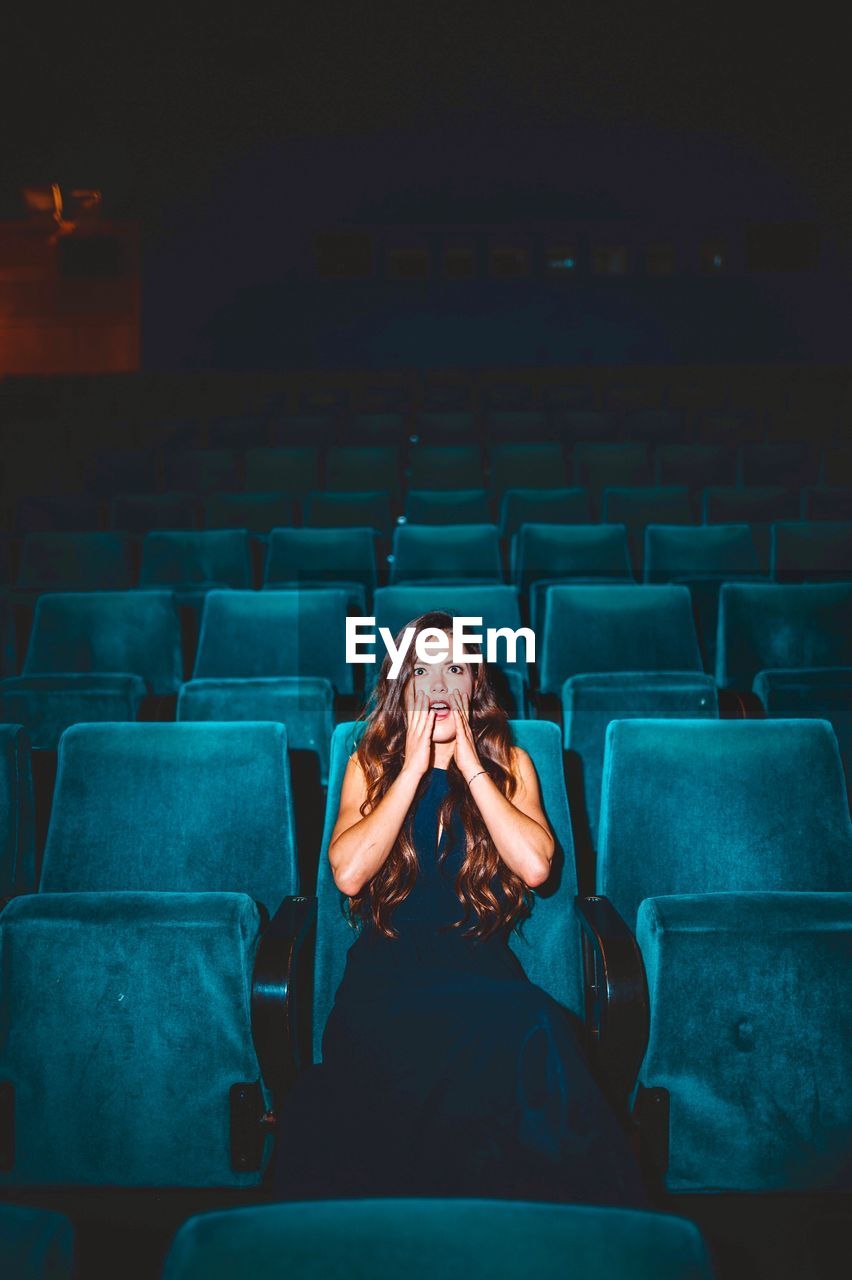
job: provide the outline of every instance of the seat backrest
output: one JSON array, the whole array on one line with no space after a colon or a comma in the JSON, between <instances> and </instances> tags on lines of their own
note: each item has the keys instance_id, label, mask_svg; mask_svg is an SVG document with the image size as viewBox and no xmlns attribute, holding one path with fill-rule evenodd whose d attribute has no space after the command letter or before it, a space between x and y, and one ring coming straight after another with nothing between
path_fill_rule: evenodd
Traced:
<instances>
[{"instance_id":1,"label":"seat backrest","mask_svg":"<svg viewBox=\"0 0 852 1280\"><path fill-rule=\"evenodd\" d=\"M502 538L511 539L525 523L587 524L590 520L589 494L583 488L527 489L514 487L504 491L500 505L499 531Z\"/></svg>"},{"instance_id":2,"label":"seat backrest","mask_svg":"<svg viewBox=\"0 0 852 1280\"><path fill-rule=\"evenodd\" d=\"M131 493L114 497L111 508L111 525L113 529L131 533L144 534L152 530L191 530L198 527L198 501L194 494L187 492L151 494Z\"/></svg>"},{"instance_id":3,"label":"seat backrest","mask_svg":"<svg viewBox=\"0 0 852 1280\"><path fill-rule=\"evenodd\" d=\"M802 491L802 517L810 521L817 520L847 520L852 518L852 487L822 485L805 487Z\"/></svg>"},{"instance_id":4,"label":"seat backrest","mask_svg":"<svg viewBox=\"0 0 852 1280\"><path fill-rule=\"evenodd\" d=\"M261 1172L233 1172L230 1157L230 1090L237 1083L254 1090L261 1075L250 1020L251 976L261 928L260 908L242 893L38 893L17 898L0 915L0 978L4 995L4 1035L0 1044L0 1078L14 1090L15 1136L13 1167L0 1171L0 1186L176 1187L253 1186L260 1182ZM268 1105L269 1095L259 1090L258 1103Z\"/></svg>"},{"instance_id":5,"label":"seat backrest","mask_svg":"<svg viewBox=\"0 0 852 1280\"><path fill-rule=\"evenodd\" d=\"M80 724L67 729L60 741L56 784L40 882L41 892L118 891L245 892L274 912L285 895L298 892L291 784L284 725L266 722L217 723L176 723Z\"/></svg>"},{"instance_id":6,"label":"seat backrest","mask_svg":"<svg viewBox=\"0 0 852 1280\"><path fill-rule=\"evenodd\" d=\"M374 530L368 527L273 529L270 535L263 580L266 584L308 582L359 582L368 593L375 589L377 578Z\"/></svg>"},{"instance_id":7,"label":"seat backrest","mask_svg":"<svg viewBox=\"0 0 852 1280\"><path fill-rule=\"evenodd\" d=\"M766 486L706 486L703 492L703 519L706 524L749 522L770 523L775 520L792 519L798 518L800 503L799 490L776 485Z\"/></svg>"},{"instance_id":8,"label":"seat backrest","mask_svg":"<svg viewBox=\"0 0 852 1280\"><path fill-rule=\"evenodd\" d=\"M732 449L720 444L682 443L661 444L655 451L655 480L658 485L685 484L692 490L700 490L709 484L724 485L733 483L735 478L735 455Z\"/></svg>"},{"instance_id":9,"label":"seat backrest","mask_svg":"<svg viewBox=\"0 0 852 1280\"><path fill-rule=\"evenodd\" d=\"M395 494L399 490L400 468L398 450L392 446L345 445L333 447L328 450L326 457L326 482L328 490L337 491L355 490L360 491L380 490Z\"/></svg>"},{"instance_id":10,"label":"seat backrest","mask_svg":"<svg viewBox=\"0 0 852 1280\"><path fill-rule=\"evenodd\" d=\"M383 490L340 492L319 491L310 493L305 500L303 520L305 525L315 529L369 528L385 537L389 537L392 522L390 493Z\"/></svg>"},{"instance_id":11,"label":"seat backrest","mask_svg":"<svg viewBox=\"0 0 852 1280\"><path fill-rule=\"evenodd\" d=\"M293 500L276 491L252 493L230 493L220 492L212 494L204 503L204 524L207 529L243 529L256 534L268 534L272 528L295 523Z\"/></svg>"},{"instance_id":12,"label":"seat backrest","mask_svg":"<svg viewBox=\"0 0 852 1280\"><path fill-rule=\"evenodd\" d=\"M143 591L45 594L39 597L23 671L24 675L72 673L123 673L141 675L154 695L175 693L182 681L182 666L180 625L171 591Z\"/></svg>"},{"instance_id":13,"label":"seat backrest","mask_svg":"<svg viewBox=\"0 0 852 1280\"><path fill-rule=\"evenodd\" d=\"M178 1231L165 1265L164 1280L238 1280L243 1259L250 1258L254 1276L294 1275L313 1280L344 1274L352 1280L394 1280L402 1273L410 1280L429 1280L438 1275L466 1276L470 1280L504 1280L527 1275L549 1280L566 1275L566 1259L570 1259L570 1275L624 1277L630 1280L712 1280L710 1260L697 1226L681 1217L594 1206L482 1200L386 1198L276 1204L190 1218Z\"/></svg>"},{"instance_id":14,"label":"seat backrest","mask_svg":"<svg viewBox=\"0 0 852 1280\"><path fill-rule=\"evenodd\" d=\"M34 808L31 748L29 738L23 727L17 724L2 724L0 728L0 899L35 889Z\"/></svg>"},{"instance_id":15,"label":"seat backrest","mask_svg":"<svg viewBox=\"0 0 852 1280\"><path fill-rule=\"evenodd\" d=\"M143 540L140 586L178 586L214 584L244 589L251 585L251 564L248 534L243 528L197 532L149 532Z\"/></svg>"},{"instance_id":16,"label":"seat backrest","mask_svg":"<svg viewBox=\"0 0 852 1280\"><path fill-rule=\"evenodd\" d=\"M648 484L651 480L647 445L642 442L622 442L600 443L579 442L575 445L573 453L573 484L585 486L597 494L610 485Z\"/></svg>"},{"instance_id":17,"label":"seat backrest","mask_svg":"<svg viewBox=\"0 0 852 1280\"><path fill-rule=\"evenodd\" d=\"M720 592L716 660L716 680L720 688L749 689L758 671L776 668L848 666L852 657L852 583L810 583L793 585L762 583L729 583L723 584Z\"/></svg>"},{"instance_id":18,"label":"seat backrest","mask_svg":"<svg viewBox=\"0 0 852 1280\"><path fill-rule=\"evenodd\" d=\"M546 443L522 444L493 444L490 453L491 472L490 476L492 489L499 497L507 488L554 488L565 487L568 479L565 461L561 445L557 443Z\"/></svg>"},{"instance_id":19,"label":"seat backrest","mask_svg":"<svg viewBox=\"0 0 852 1280\"><path fill-rule=\"evenodd\" d=\"M692 513L687 486L674 484L663 486L632 486L628 487L610 486L605 489L602 496L602 517L603 521L633 525L644 525L652 521L680 524L692 523Z\"/></svg>"},{"instance_id":20,"label":"seat backrest","mask_svg":"<svg viewBox=\"0 0 852 1280\"><path fill-rule=\"evenodd\" d=\"M748 524L713 525L671 525L650 523L646 526L644 576L646 583L659 583L690 577L724 577L728 575L757 574L759 569L758 559Z\"/></svg>"},{"instance_id":21,"label":"seat backrest","mask_svg":"<svg viewBox=\"0 0 852 1280\"><path fill-rule=\"evenodd\" d=\"M412 449L409 460L409 487L414 489L459 488L472 488L481 487L483 480L483 467L481 454L477 445L433 445L420 443Z\"/></svg>"},{"instance_id":22,"label":"seat backrest","mask_svg":"<svg viewBox=\"0 0 852 1280\"><path fill-rule=\"evenodd\" d=\"M514 929L509 942L531 981L541 986L578 1016L582 1010L579 934L572 909L577 886L573 841L563 771L561 737L558 727L550 722L511 720L510 726L515 744L529 752L539 777L544 810L553 830L557 846L552 877L535 895L532 913L519 931ZM344 898L335 885L327 853L339 808L341 787L348 760L355 746L362 724L338 724L333 737L325 825L317 875L318 918L314 981L313 1040L315 1062L321 1059L323 1031L343 974L348 950L356 934L343 915Z\"/></svg>"},{"instance_id":23,"label":"seat backrest","mask_svg":"<svg viewBox=\"0 0 852 1280\"><path fill-rule=\"evenodd\" d=\"M379 627L387 627L394 636L413 619L435 609L443 610L453 616L482 617L482 631L488 628L509 628L515 631L522 626L517 588L503 584L485 585L443 585L439 587L400 584L396 586L379 588L375 593L373 607L377 633ZM505 670L520 670L527 679L527 657L525 642L518 642L515 663L509 662L505 641L498 641L496 665ZM377 647L377 656L384 657L384 648ZM377 661L375 668L377 674L381 662Z\"/></svg>"},{"instance_id":24,"label":"seat backrest","mask_svg":"<svg viewBox=\"0 0 852 1280\"><path fill-rule=\"evenodd\" d=\"M538 580L598 577L633 581L626 531L623 525L576 524L567 526L558 524L525 523L515 536L513 551L513 574L516 585L523 592L528 591L532 583Z\"/></svg>"},{"instance_id":25,"label":"seat backrest","mask_svg":"<svg viewBox=\"0 0 852 1280\"><path fill-rule=\"evenodd\" d=\"M317 676L329 679L339 694L354 691L353 666L345 661L347 593L344 589L324 588L254 591L211 591L205 597L193 678L249 678L279 676Z\"/></svg>"},{"instance_id":26,"label":"seat backrest","mask_svg":"<svg viewBox=\"0 0 852 1280\"><path fill-rule=\"evenodd\" d=\"M452 490L409 490L405 506L405 521L414 524L476 523L489 523L491 518L488 495L483 488Z\"/></svg>"},{"instance_id":27,"label":"seat backrest","mask_svg":"<svg viewBox=\"0 0 852 1280\"><path fill-rule=\"evenodd\" d=\"M0 1205L0 1274L26 1280L74 1280L75 1268L74 1228L70 1219L63 1214L51 1210L10 1203Z\"/></svg>"},{"instance_id":28,"label":"seat backrest","mask_svg":"<svg viewBox=\"0 0 852 1280\"><path fill-rule=\"evenodd\" d=\"M497 528L492 524L458 524L439 527L406 524L395 527L393 541L393 557L390 567L390 584L410 580L502 581L503 576Z\"/></svg>"},{"instance_id":29,"label":"seat backrest","mask_svg":"<svg viewBox=\"0 0 852 1280\"><path fill-rule=\"evenodd\" d=\"M560 693L564 681L571 676L585 673L614 671L703 671L688 588L678 585L648 586L605 584L588 586L556 585L546 589L539 678L543 693Z\"/></svg>"},{"instance_id":30,"label":"seat backrest","mask_svg":"<svg viewBox=\"0 0 852 1280\"><path fill-rule=\"evenodd\" d=\"M247 451L245 479L247 491L275 489L291 495L302 495L318 487L320 477L319 464L319 451L314 445L294 446L275 448L256 448Z\"/></svg>"},{"instance_id":31,"label":"seat backrest","mask_svg":"<svg viewBox=\"0 0 852 1280\"><path fill-rule=\"evenodd\" d=\"M635 720L614 720L607 728L598 847L597 891L610 898L631 929L641 900L673 894L801 890L852 890L852 829L838 744L830 724L822 720Z\"/></svg>"},{"instance_id":32,"label":"seat backrest","mask_svg":"<svg viewBox=\"0 0 852 1280\"><path fill-rule=\"evenodd\" d=\"M809 581L828 582L852 579L852 520L775 522L772 527L770 570L773 580L780 582L796 582Z\"/></svg>"},{"instance_id":33,"label":"seat backrest","mask_svg":"<svg viewBox=\"0 0 852 1280\"><path fill-rule=\"evenodd\" d=\"M69 590L80 591L128 589L135 585L129 540L124 535L116 533L63 533L44 532L30 534L24 539L18 576L18 586L25 589L44 591Z\"/></svg>"}]
</instances>

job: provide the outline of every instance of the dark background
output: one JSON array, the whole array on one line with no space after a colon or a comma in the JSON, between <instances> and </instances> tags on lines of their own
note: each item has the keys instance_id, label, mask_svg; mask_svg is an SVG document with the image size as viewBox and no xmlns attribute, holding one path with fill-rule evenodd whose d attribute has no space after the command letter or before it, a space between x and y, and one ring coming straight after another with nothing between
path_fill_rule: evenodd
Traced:
<instances>
[{"instance_id":1,"label":"dark background","mask_svg":"<svg viewBox=\"0 0 852 1280\"><path fill-rule=\"evenodd\" d=\"M144 362L148 367L462 364L845 359L848 351L851 113L843 34L819 9L721 9L716 6L263 5L171 11L121 5L8 20L3 56L2 216L17 216L24 182L101 187L107 214L142 224ZM579 279L572 292L544 281L407 284L378 279L358 285L319 286L311 273L314 237L321 228L365 224L394 234L409 224L531 228L578 223L620 225L637 240L674 235L684 240L677 277L664 281ZM741 247L751 226L793 221L819 231L820 265L808 271L751 271L734 266L729 279L707 281L693 269L700 238L722 234Z\"/></svg>"}]
</instances>

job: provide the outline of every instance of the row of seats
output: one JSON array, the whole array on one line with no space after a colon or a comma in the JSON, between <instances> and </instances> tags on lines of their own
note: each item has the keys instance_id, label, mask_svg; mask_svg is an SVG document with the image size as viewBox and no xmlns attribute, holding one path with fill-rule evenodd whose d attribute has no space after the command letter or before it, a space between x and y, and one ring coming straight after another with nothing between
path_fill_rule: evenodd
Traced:
<instances>
[{"instance_id":1,"label":"row of seats","mask_svg":"<svg viewBox=\"0 0 852 1280\"><path fill-rule=\"evenodd\" d=\"M0 913L0 962L4 1007L0 1082L16 1116L14 1150L5 1142L0 1187L257 1186L269 1159L272 1116L301 1060L321 1057L322 1034L352 939L326 857L344 772L359 726L341 723L333 733L325 829L319 856L315 903L300 894L287 804L291 794L286 731L281 724L82 724L67 730L61 741L53 812L37 892L18 894ZM531 917L510 942L529 977L587 1024L595 1071L619 1107L630 1103L642 1150L668 1192L836 1190L847 1186L852 1119L848 965L852 928L852 830L837 741L825 720L618 719L607 728L595 893L576 902L577 876L559 730L545 721L511 721L514 740L532 755L557 847L552 884L535 896ZM294 1009L298 959L313 910L317 930L311 972L311 1050L296 1043Z\"/></svg>"},{"instance_id":2,"label":"row of seats","mask_svg":"<svg viewBox=\"0 0 852 1280\"><path fill-rule=\"evenodd\" d=\"M160 455L150 452L101 452L90 458L69 456L56 493L96 495L100 499L124 492L182 491L198 495L222 493L279 491L301 497L316 491L385 491L395 498L407 490L487 488L499 499L508 488L582 486L596 493L608 485L684 484L693 490L708 486L848 486L852 483L852 452L847 446L821 450L806 442L741 446L736 450L722 446L676 443L651 449L642 442L580 441L569 450L554 442L491 443L486 447L475 444L432 444L419 441L408 446L348 444L322 449L313 442L276 448L241 450L177 450ZM6 488L16 475L12 466Z\"/></svg>"},{"instance_id":3,"label":"row of seats","mask_svg":"<svg viewBox=\"0 0 852 1280\"><path fill-rule=\"evenodd\" d=\"M633 506L633 520L623 504L619 519L596 524L525 521L508 541L501 539L499 527L488 523L452 524L399 524L394 531L386 571L390 586L405 581L511 582L526 594L537 581L590 578L656 582L714 574L717 578L761 575L764 571L756 526L743 523L696 525L657 521L664 512ZM246 529L200 531L151 531L138 542L129 535L114 533L44 533L27 535L22 544L14 587L30 594L53 590L107 590L160 587L195 593L215 587L251 588L255 583L252 534ZM385 574L373 529L365 525L342 528L273 528L264 543L259 586L349 581L360 585L361 604L366 603ZM779 582L844 580L852 574L852 520L840 521L774 521L767 525L769 580Z\"/></svg>"}]
</instances>

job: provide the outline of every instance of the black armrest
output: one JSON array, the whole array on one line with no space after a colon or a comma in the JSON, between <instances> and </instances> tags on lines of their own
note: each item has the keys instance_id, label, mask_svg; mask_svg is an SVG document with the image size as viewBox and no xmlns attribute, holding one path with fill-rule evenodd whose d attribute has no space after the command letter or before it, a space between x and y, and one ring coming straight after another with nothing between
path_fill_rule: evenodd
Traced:
<instances>
[{"instance_id":1,"label":"black armrest","mask_svg":"<svg viewBox=\"0 0 852 1280\"><path fill-rule=\"evenodd\" d=\"M649 1030L649 1002L643 961L635 937L608 898L600 896L575 897L575 908L581 924L586 988L586 1027L591 1040L592 1052L602 1078L602 1083L616 1105L625 1109L647 1046Z\"/></svg>"},{"instance_id":2,"label":"black armrest","mask_svg":"<svg viewBox=\"0 0 852 1280\"><path fill-rule=\"evenodd\" d=\"M296 979L298 955L308 933L316 918L317 902L315 897L287 896L262 933L253 973L251 1005L252 1028L262 1074L277 1103L302 1067L296 1009Z\"/></svg>"}]
</instances>

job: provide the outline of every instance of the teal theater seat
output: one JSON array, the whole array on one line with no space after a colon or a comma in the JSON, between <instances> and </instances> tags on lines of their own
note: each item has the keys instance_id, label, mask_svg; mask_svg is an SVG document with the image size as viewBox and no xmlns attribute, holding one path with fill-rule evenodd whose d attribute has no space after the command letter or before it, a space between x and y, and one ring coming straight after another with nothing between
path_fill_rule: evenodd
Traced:
<instances>
[{"instance_id":1,"label":"teal theater seat","mask_svg":"<svg viewBox=\"0 0 852 1280\"><path fill-rule=\"evenodd\" d=\"M536 895L532 913L524 925L522 939L515 930L510 942L531 981L539 985L575 1014L581 1009L579 932L570 907L577 889L571 828L563 775L561 738L556 726L547 722L512 720L510 724L514 742L529 752L539 777L543 807L556 839L555 869L546 889ZM340 791L347 762L355 744L356 724L338 724L332 741L330 773L325 826L319 862L317 884L318 905L313 1004L313 1037L314 1061L321 1061L322 1035L344 971L348 949L355 936L341 909L342 895L335 885L327 853L339 806Z\"/></svg>"},{"instance_id":2,"label":"teal theater seat","mask_svg":"<svg viewBox=\"0 0 852 1280\"><path fill-rule=\"evenodd\" d=\"M529 523L558 524L588 524L590 520L589 494L581 488L528 489L513 487L504 491L500 506L499 530L501 539L509 540L518 532L522 525Z\"/></svg>"},{"instance_id":3,"label":"teal theater seat","mask_svg":"<svg viewBox=\"0 0 852 1280\"><path fill-rule=\"evenodd\" d=\"M543 604L548 587L560 582L599 580L633 583L634 579L626 531L623 526L590 524L563 525L534 523L523 525L513 539L510 549L511 574L519 590L528 595L530 622L538 635L543 623Z\"/></svg>"},{"instance_id":4,"label":"teal theater seat","mask_svg":"<svg viewBox=\"0 0 852 1280\"><path fill-rule=\"evenodd\" d=\"M28 494L20 499L16 505L14 528L18 534L23 535L40 532L93 532L99 530L102 524L101 504L95 496L64 494L33 496Z\"/></svg>"},{"instance_id":5,"label":"teal theater seat","mask_svg":"<svg viewBox=\"0 0 852 1280\"><path fill-rule=\"evenodd\" d=\"M558 585L549 587L545 597L540 659L539 686L541 693L560 695L565 681L576 674L611 672L702 672L702 665L688 590L681 585L650 586L605 584L597 585Z\"/></svg>"},{"instance_id":6,"label":"teal theater seat","mask_svg":"<svg viewBox=\"0 0 852 1280\"><path fill-rule=\"evenodd\" d=\"M275 490L299 498L320 486L320 453L317 445L293 445L276 448L255 448L247 451L245 466L245 487L248 492Z\"/></svg>"},{"instance_id":7,"label":"teal theater seat","mask_svg":"<svg viewBox=\"0 0 852 1280\"><path fill-rule=\"evenodd\" d=\"M56 751L62 733L70 725L86 721L136 721L148 691L145 680L134 673L121 674L93 673L86 674L65 673L15 677L0 682L0 722L25 724L34 749Z\"/></svg>"},{"instance_id":8,"label":"teal theater seat","mask_svg":"<svg viewBox=\"0 0 852 1280\"><path fill-rule=\"evenodd\" d=\"M406 501L403 522L418 525L471 524L486 524L491 522L491 513L488 495L483 488L451 490L409 490Z\"/></svg>"},{"instance_id":9,"label":"teal theater seat","mask_svg":"<svg viewBox=\"0 0 852 1280\"><path fill-rule=\"evenodd\" d=\"M771 525L778 520L797 520L800 513L800 489L774 485L737 487L709 486L703 490L702 515L704 524L730 524L749 523L762 572L768 570L770 557Z\"/></svg>"},{"instance_id":10,"label":"teal theater seat","mask_svg":"<svg viewBox=\"0 0 852 1280\"><path fill-rule=\"evenodd\" d=\"M307 527L322 529L336 529L371 528L374 534L389 540L392 526L392 511L390 494L382 489L345 492L311 492L304 502L304 523Z\"/></svg>"},{"instance_id":11,"label":"teal theater seat","mask_svg":"<svg viewBox=\"0 0 852 1280\"><path fill-rule=\"evenodd\" d=\"M837 738L847 778L847 791L852 780L852 666L837 667L763 670L756 674L752 687L769 718L817 718L826 720L831 724Z\"/></svg>"},{"instance_id":12,"label":"teal theater seat","mask_svg":"<svg viewBox=\"0 0 852 1280\"><path fill-rule=\"evenodd\" d=\"M606 971L610 940L634 932L647 977L651 1013L645 1057L636 1061L635 1113L644 1144L670 1191L805 1191L838 1186L847 1175L852 1126L852 1070L843 1026L848 1024L849 986L843 975L852 926L852 831L838 746L830 725L821 720L617 720L607 728L595 896L579 904L587 933L587 982ZM607 1000L623 998L607 977L601 1018L607 1018Z\"/></svg>"},{"instance_id":13,"label":"teal theater seat","mask_svg":"<svg viewBox=\"0 0 852 1280\"><path fill-rule=\"evenodd\" d=\"M593 505L593 513L598 517L601 496L605 487L647 485L651 483L651 471L647 444L632 441L602 443L584 442L576 444L573 451L573 484L589 489Z\"/></svg>"},{"instance_id":14,"label":"teal theater seat","mask_svg":"<svg viewBox=\"0 0 852 1280\"><path fill-rule=\"evenodd\" d=\"M336 492L354 491L358 492L383 491L396 498L400 489L400 460L397 448L393 446L340 445L328 449L326 457L326 488Z\"/></svg>"},{"instance_id":15,"label":"teal theater seat","mask_svg":"<svg viewBox=\"0 0 852 1280\"><path fill-rule=\"evenodd\" d=\"M551 489L565 488L569 481L561 443L495 443L490 450L490 487L498 502L508 489Z\"/></svg>"},{"instance_id":16,"label":"teal theater seat","mask_svg":"<svg viewBox=\"0 0 852 1280\"><path fill-rule=\"evenodd\" d=\"M111 504L110 525L113 530L143 535L152 530L193 530L199 527L198 497L190 492L169 492L152 494L130 493L116 496Z\"/></svg>"},{"instance_id":17,"label":"teal theater seat","mask_svg":"<svg viewBox=\"0 0 852 1280\"><path fill-rule=\"evenodd\" d=\"M815 521L777 522L772 525L771 536L770 575L775 582L835 582L852 580L852 520L836 521Z\"/></svg>"},{"instance_id":18,"label":"teal theater seat","mask_svg":"<svg viewBox=\"0 0 852 1280\"><path fill-rule=\"evenodd\" d=\"M255 493L233 493L217 492L208 497L204 504L204 528L209 530L228 529L246 529L250 534L267 535L273 527L295 525L295 505L293 499L277 491L263 491Z\"/></svg>"},{"instance_id":19,"label":"teal theater seat","mask_svg":"<svg viewBox=\"0 0 852 1280\"><path fill-rule=\"evenodd\" d=\"M831 486L852 486L852 445L847 444L824 449L821 480L823 484Z\"/></svg>"},{"instance_id":20,"label":"teal theater seat","mask_svg":"<svg viewBox=\"0 0 852 1280\"><path fill-rule=\"evenodd\" d=\"M75 1280L74 1231L71 1221L63 1214L50 1210L15 1204L1 1204L0 1209L0 1274L12 1280Z\"/></svg>"},{"instance_id":21,"label":"teal theater seat","mask_svg":"<svg viewBox=\"0 0 852 1280\"><path fill-rule=\"evenodd\" d=\"M406 416L402 412L378 409L373 411L363 411L352 414L348 419L345 429L346 440L360 446L397 446L405 440L406 432Z\"/></svg>"},{"instance_id":22,"label":"teal theater seat","mask_svg":"<svg viewBox=\"0 0 852 1280\"><path fill-rule=\"evenodd\" d=\"M394 1280L403 1273L410 1280L460 1280L513 1280L527 1276L542 1280L565 1280L570 1275L632 1280L712 1280L712 1270L702 1238L695 1224L677 1216L604 1208L505 1201L391 1198L282 1204L193 1217L180 1228L167 1259L163 1280L236 1280L249 1273L254 1280L272 1280L284 1275L316 1280L345 1275L351 1280Z\"/></svg>"},{"instance_id":23,"label":"teal theater seat","mask_svg":"<svg viewBox=\"0 0 852 1280\"><path fill-rule=\"evenodd\" d=\"M606 487L601 498L602 521L626 527L631 553L631 557L638 578L642 578L645 528L650 524L688 525L694 522L688 489L682 485L665 486Z\"/></svg>"},{"instance_id":24,"label":"teal theater seat","mask_svg":"<svg viewBox=\"0 0 852 1280\"><path fill-rule=\"evenodd\" d=\"M481 487L483 482L483 461L479 446L472 444L444 445L434 445L426 443L418 443L411 448L406 473L408 488L417 490L426 489L469 489Z\"/></svg>"},{"instance_id":25,"label":"teal theater seat","mask_svg":"<svg viewBox=\"0 0 852 1280\"><path fill-rule=\"evenodd\" d=\"M208 593L204 605L193 679L254 679L260 677L319 677L329 680L338 694L354 693L353 666L345 661L345 623L348 599L346 590L319 587L307 590L215 591Z\"/></svg>"},{"instance_id":26,"label":"teal theater seat","mask_svg":"<svg viewBox=\"0 0 852 1280\"><path fill-rule=\"evenodd\" d=\"M822 520L835 521L852 519L852 487L820 485L822 486L808 486L802 490L802 518L808 520Z\"/></svg>"},{"instance_id":27,"label":"teal theater seat","mask_svg":"<svg viewBox=\"0 0 852 1280\"><path fill-rule=\"evenodd\" d=\"M618 414L609 410L597 410L584 406L555 409L554 418L557 431L566 444L575 444L608 443L614 441L618 430Z\"/></svg>"},{"instance_id":28,"label":"teal theater seat","mask_svg":"<svg viewBox=\"0 0 852 1280\"><path fill-rule=\"evenodd\" d=\"M848 666L852 660L852 583L815 584L725 583L720 594L716 665L716 681L720 689L749 689L756 674L763 669Z\"/></svg>"},{"instance_id":29,"label":"teal theater seat","mask_svg":"<svg viewBox=\"0 0 852 1280\"><path fill-rule=\"evenodd\" d=\"M458 524L442 526L420 526L407 524L397 526L394 532L389 579L390 585L406 582L466 582L471 583L502 582L503 574L497 528L491 524Z\"/></svg>"},{"instance_id":30,"label":"teal theater seat","mask_svg":"<svg viewBox=\"0 0 852 1280\"><path fill-rule=\"evenodd\" d=\"M448 443L472 443L476 436L476 416L472 411L464 409L454 409L439 410L425 410L416 415L413 437L413 444L421 441L425 444Z\"/></svg>"},{"instance_id":31,"label":"teal theater seat","mask_svg":"<svg viewBox=\"0 0 852 1280\"><path fill-rule=\"evenodd\" d=\"M197 494L208 494L218 491L232 491L242 488L242 456L236 449L197 449L166 453L164 460L164 482L168 489L188 491Z\"/></svg>"},{"instance_id":32,"label":"teal theater seat","mask_svg":"<svg viewBox=\"0 0 852 1280\"><path fill-rule=\"evenodd\" d=\"M124 590L135 586L136 574L130 542L125 535L114 533L65 533L43 532L30 534L24 539L17 581L18 590L33 594L54 591Z\"/></svg>"},{"instance_id":33,"label":"teal theater seat","mask_svg":"<svg viewBox=\"0 0 852 1280\"><path fill-rule=\"evenodd\" d=\"M715 669L715 660L719 593L723 581L747 581L763 578L749 524L683 526L649 524L645 530L644 580L646 584L670 582L680 583L689 587L706 671L711 674Z\"/></svg>"},{"instance_id":34,"label":"teal theater seat","mask_svg":"<svg viewBox=\"0 0 852 1280\"><path fill-rule=\"evenodd\" d=\"M252 580L250 547L247 531L242 529L185 532L157 531L147 533L143 541L140 575L140 587L167 587L194 600L207 591L216 587L249 588Z\"/></svg>"},{"instance_id":35,"label":"teal theater seat","mask_svg":"<svg viewBox=\"0 0 852 1280\"><path fill-rule=\"evenodd\" d=\"M490 409L485 413L484 420L485 437L489 440L519 442L548 440L553 434L551 419L546 411L537 409Z\"/></svg>"},{"instance_id":36,"label":"teal theater seat","mask_svg":"<svg viewBox=\"0 0 852 1280\"><path fill-rule=\"evenodd\" d=\"M740 484L746 486L768 486L777 485L793 489L816 482L819 468L818 451L807 441L776 441L767 443L751 442L740 446L738 461Z\"/></svg>"},{"instance_id":37,"label":"teal theater seat","mask_svg":"<svg viewBox=\"0 0 852 1280\"><path fill-rule=\"evenodd\" d=\"M289 587L309 588L319 587L344 589L349 595L351 612L363 615L377 585L377 569L374 529L363 527L274 529L270 535L264 572L264 587L274 589Z\"/></svg>"},{"instance_id":38,"label":"teal theater seat","mask_svg":"<svg viewBox=\"0 0 852 1280\"><path fill-rule=\"evenodd\" d=\"M312 752L317 758L320 784L327 785L330 742L334 726L334 689L327 679L303 676L283 676L233 679L221 678L194 679L183 684L178 692L177 721L273 721L285 724L290 752Z\"/></svg>"},{"instance_id":39,"label":"teal theater seat","mask_svg":"<svg viewBox=\"0 0 852 1280\"><path fill-rule=\"evenodd\" d=\"M697 493L709 485L725 486L735 483L736 458L733 450L723 445L681 442L659 445L655 452L654 465L654 480L657 485L685 485L691 493Z\"/></svg>"},{"instance_id":40,"label":"teal theater seat","mask_svg":"<svg viewBox=\"0 0 852 1280\"><path fill-rule=\"evenodd\" d=\"M30 739L20 724L2 723L0 729L0 900L17 894L31 892L35 887L34 807L31 750Z\"/></svg>"},{"instance_id":41,"label":"teal theater seat","mask_svg":"<svg viewBox=\"0 0 852 1280\"><path fill-rule=\"evenodd\" d=\"M413 619L436 609L444 610L452 616L482 617L482 628L508 628L514 632L522 626L517 589L506 585L401 585L378 589L373 600L377 636L379 627L386 627L394 636ZM526 710L529 676L526 644L519 641L514 661L509 661L509 652L503 640L497 645L497 661L492 676L501 704L519 716ZM365 665L367 690L373 688L384 654L384 648L377 648L377 663Z\"/></svg>"},{"instance_id":42,"label":"teal theater seat","mask_svg":"<svg viewBox=\"0 0 852 1280\"><path fill-rule=\"evenodd\" d=\"M652 444L682 440L686 434L687 426L685 413L679 410L639 409L625 412L622 418L622 431L626 440L635 441L642 441Z\"/></svg>"}]
</instances>

